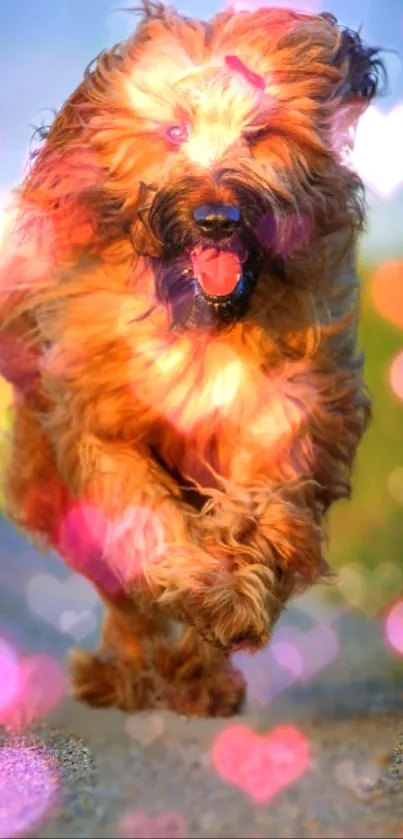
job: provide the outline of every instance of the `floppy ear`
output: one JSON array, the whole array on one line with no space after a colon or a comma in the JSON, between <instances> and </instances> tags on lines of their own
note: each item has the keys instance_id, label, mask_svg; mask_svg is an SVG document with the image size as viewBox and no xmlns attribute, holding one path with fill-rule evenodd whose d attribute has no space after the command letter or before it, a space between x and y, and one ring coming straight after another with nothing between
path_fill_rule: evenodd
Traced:
<instances>
[{"instance_id":1,"label":"floppy ear","mask_svg":"<svg viewBox=\"0 0 403 839\"><path fill-rule=\"evenodd\" d=\"M338 44L334 58L334 64L341 72L341 80L335 92L337 102L336 123L335 129L343 136L354 130L360 118L374 98L380 93L387 80L387 76L385 66L380 56L380 47L371 47L365 44L359 33L339 25L336 17L329 13L321 13L321 17L338 30Z\"/></svg>"}]
</instances>

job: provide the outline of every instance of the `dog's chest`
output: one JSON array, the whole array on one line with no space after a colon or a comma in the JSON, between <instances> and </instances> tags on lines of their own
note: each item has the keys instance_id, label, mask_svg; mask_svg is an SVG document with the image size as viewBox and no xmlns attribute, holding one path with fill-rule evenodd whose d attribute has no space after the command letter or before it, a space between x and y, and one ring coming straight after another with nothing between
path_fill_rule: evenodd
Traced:
<instances>
[{"instance_id":1,"label":"dog's chest","mask_svg":"<svg viewBox=\"0 0 403 839\"><path fill-rule=\"evenodd\" d=\"M284 460L296 436L300 435L314 409L315 389L312 378L299 362L284 365L267 373L259 366L246 361L232 352L210 352L205 356L195 353L176 367L165 358L163 364L165 375L159 379L156 374L149 383L155 394L154 404L158 407L158 419L153 428L152 442L159 457L180 483L183 479L196 482L201 488L213 489L220 485L220 477L242 484L247 483L270 470L274 479L279 456Z\"/></svg>"}]
</instances>

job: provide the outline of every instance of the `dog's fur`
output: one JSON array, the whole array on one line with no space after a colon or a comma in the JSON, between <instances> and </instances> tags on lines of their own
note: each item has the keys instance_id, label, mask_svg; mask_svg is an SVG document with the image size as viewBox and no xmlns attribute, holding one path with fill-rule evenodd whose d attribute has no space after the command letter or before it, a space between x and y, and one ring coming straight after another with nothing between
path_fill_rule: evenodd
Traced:
<instances>
[{"instance_id":1,"label":"dog's fur","mask_svg":"<svg viewBox=\"0 0 403 839\"><path fill-rule=\"evenodd\" d=\"M340 27L331 15L307 15L275 7L242 13L222 12L209 23L186 19L162 5L146 2L134 37L98 57L50 127L17 196L17 222L6 243L2 261L0 310L2 372L15 387L15 410L11 461L5 478L9 514L14 522L94 582L108 608L99 654L73 653L71 673L75 696L96 706L114 705L127 710L164 706L188 715L228 715L240 708L245 686L228 659L232 650L264 646L288 597L330 573L324 553L326 513L333 502L349 496L351 472L357 448L370 416L370 401L363 378L363 359L357 348L359 285L355 269L355 245L366 218L363 185L347 164L343 153L359 116L376 94L384 70L376 49L366 48L358 35ZM241 209L245 234L258 250L257 282L242 308L221 319L211 301L196 318L191 294L184 309L176 305L175 285L197 237L191 216L195 206L225 201ZM181 146L167 143L165 128L186 122L192 125ZM186 625L180 639L169 634L172 619Z\"/></svg>"}]
</instances>

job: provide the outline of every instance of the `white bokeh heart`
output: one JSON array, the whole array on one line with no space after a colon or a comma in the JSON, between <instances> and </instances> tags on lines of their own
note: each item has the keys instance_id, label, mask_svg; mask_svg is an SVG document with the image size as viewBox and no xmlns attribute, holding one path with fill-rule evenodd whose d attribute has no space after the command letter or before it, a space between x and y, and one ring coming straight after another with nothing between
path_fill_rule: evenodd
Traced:
<instances>
[{"instance_id":1,"label":"white bokeh heart","mask_svg":"<svg viewBox=\"0 0 403 839\"><path fill-rule=\"evenodd\" d=\"M71 610L64 610L60 616L59 621L59 627L63 633L71 636L76 642L80 642L90 633L94 632L97 626L97 621L95 616L92 612L85 610L78 612Z\"/></svg>"},{"instance_id":2,"label":"white bokeh heart","mask_svg":"<svg viewBox=\"0 0 403 839\"><path fill-rule=\"evenodd\" d=\"M64 580L60 580L56 577L49 574L37 574L28 583L26 595L29 606L33 612L63 632L70 634L78 640L82 638L81 632L84 631L84 635L94 628L95 620L93 613L97 606L99 601L96 591L88 581L77 574L73 574ZM78 631L78 638L74 633ZM89 621L91 615L93 620Z\"/></svg>"},{"instance_id":3,"label":"white bokeh heart","mask_svg":"<svg viewBox=\"0 0 403 839\"><path fill-rule=\"evenodd\" d=\"M270 645L251 656L243 652L234 654L233 661L247 679L249 696L262 705L268 705L274 698L290 689L295 684L305 684L321 670L331 665L338 655L340 646L338 637L332 626L317 624L304 632L294 625L282 625L275 631Z\"/></svg>"},{"instance_id":4,"label":"white bokeh heart","mask_svg":"<svg viewBox=\"0 0 403 839\"><path fill-rule=\"evenodd\" d=\"M350 163L364 181L375 190L380 197L388 198L403 185L403 102L386 113L381 112L374 106L370 106L360 119L356 132L354 147L349 156Z\"/></svg>"},{"instance_id":5,"label":"white bokeh heart","mask_svg":"<svg viewBox=\"0 0 403 839\"><path fill-rule=\"evenodd\" d=\"M144 749L159 739L164 734L165 728L164 718L160 714L154 713L153 714L129 716L125 723L126 730L130 737L139 742Z\"/></svg>"}]
</instances>

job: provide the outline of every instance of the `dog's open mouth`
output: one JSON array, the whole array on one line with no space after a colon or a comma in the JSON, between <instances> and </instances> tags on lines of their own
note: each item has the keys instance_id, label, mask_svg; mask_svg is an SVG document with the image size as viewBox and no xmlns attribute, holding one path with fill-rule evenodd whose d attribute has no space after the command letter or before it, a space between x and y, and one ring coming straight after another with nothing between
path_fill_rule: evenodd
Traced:
<instances>
[{"instance_id":1,"label":"dog's open mouth","mask_svg":"<svg viewBox=\"0 0 403 839\"><path fill-rule=\"evenodd\" d=\"M220 248L198 246L191 252L190 256L194 277L200 288L208 298L222 298L229 297L236 292L243 278L243 266L245 259L241 260L242 254L233 250L227 250Z\"/></svg>"},{"instance_id":2,"label":"dog's open mouth","mask_svg":"<svg viewBox=\"0 0 403 839\"><path fill-rule=\"evenodd\" d=\"M257 281L260 268L260 258L256 251L247 251L243 246L233 243L225 245L212 243L198 244L185 254L155 266L158 292L160 299L169 304L172 312L174 325L224 326L237 321L246 313L252 291Z\"/></svg>"}]
</instances>

